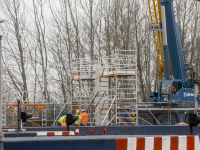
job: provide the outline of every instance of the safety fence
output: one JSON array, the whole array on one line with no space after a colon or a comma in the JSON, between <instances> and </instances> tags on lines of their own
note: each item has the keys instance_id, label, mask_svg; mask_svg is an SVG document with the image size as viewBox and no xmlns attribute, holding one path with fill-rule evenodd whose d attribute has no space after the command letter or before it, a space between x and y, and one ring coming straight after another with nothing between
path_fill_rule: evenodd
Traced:
<instances>
[{"instance_id":1,"label":"safety fence","mask_svg":"<svg viewBox=\"0 0 200 150\"><path fill-rule=\"evenodd\" d=\"M194 104L179 104L170 102L162 103L145 103L143 102L135 104L136 103L115 103L115 97L112 101L102 102L96 103L80 104L86 111L90 117L88 124L89 126L110 125L121 125L125 126L132 125L172 125L184 122L187 123L188 119L188 113L194 112ZM22 111L33 114L33 117L28 119L23 125L25 127L37 127L56 126L60 126L60 123L58 121L60 117L67 114L71 114L76 115L76 110L81 110L81 106L76 106L70 103L66 104L43 104L25 103L21 105ZM17 126L17 104L6 104L6 127L12 127ZM107 103L107 105L104 104Z\"/></svg>"}]
</instances>

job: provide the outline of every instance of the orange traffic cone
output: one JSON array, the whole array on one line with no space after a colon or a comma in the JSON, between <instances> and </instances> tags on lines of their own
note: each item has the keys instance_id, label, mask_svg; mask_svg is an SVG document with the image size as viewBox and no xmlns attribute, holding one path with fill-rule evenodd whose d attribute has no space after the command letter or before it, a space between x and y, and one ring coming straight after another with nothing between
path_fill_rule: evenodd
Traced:
<instances>
[{"instance_id":1,"label":"orange traffic cone","mask_svg":"<svg viewBox=\"0 0 200 150\"><path fill-rule=\"evenodd\" d=\"M107 134L106 128L104 128L104 134Z\"/></svg>"},{"instance_id":2,"label":"orange traffic cone","mask_svg":"<svg viewBox=\"0 0 200 150\"><path fill-rule=\"evenodd\" d=\"M90 135L93 135L93 129L90 130Z\"/></svg>"},{"instance_id":3,"label":"orange traffic cone","mask_svg":"<svg viewBox=\"0 0 200 150\"><path fill-rule=\"evenodd\" d=\"M79 135L79 128L78 124L77 124L75 132L75 135Z\"/></svg>"}]
</instances>

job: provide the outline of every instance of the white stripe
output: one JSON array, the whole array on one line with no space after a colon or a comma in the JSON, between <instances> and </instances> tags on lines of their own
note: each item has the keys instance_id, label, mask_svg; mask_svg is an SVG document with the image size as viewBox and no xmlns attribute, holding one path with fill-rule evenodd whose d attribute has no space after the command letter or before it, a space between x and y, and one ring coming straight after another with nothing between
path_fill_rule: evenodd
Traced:
<instances>
[{"instance_id":1,"label":"white stripe","mask_svg":"<svg viewBox=\"0 0 200 150\"><path fill-rule=\"evenodd\" d=\"M195 150L200 150L200 142L199 144L200 140L199 142L199 136L196 135L194 138L194 140L195 144L194 142Z\"/></svg>"},{"instance_id":2,"label":"white stripe","mask_svg":"<svg viewBox=\"0 0 200 150\"><path fill-rule=\"evenodd\" d=\"M14 131L15 133L15 129L8 129L8 132L13 132Z\"/></svg>"},{"instance_id":3,"label":"white stripe","mask_svg":"<svg viewBox=\"0 0 200 150\"><path fill-rule=\"evenodd\" d=\"M69 135L75 135L74 131L70 131Z\"/></svg>"},{"instance_id":4,"label":"white stripe","mask_svg":"<svg viewBox=\"0 0 200 150\"><path fill-rule=\"evenodd\" d=\"M22 129L21 131L26 131L26 129Z\"/></svg>"},{"instance_id":5,"label":"white stripe","mask_svg":"<svg viewBox=\"0 0 200 150\"><path fill-rule=\"evenodd\" d=\"M128 142L127 143L127 150L136 150L136 138L127 138Z\"/></svg>"},{"instance_id":6,"label":"white stripe","mask_svg":"<svg viewBox=\"0 0 200 150\"><path fill-rule=\"evenodd\" d=\"M62 135L62 131L57 131L56 130L55 135Z\"/></svg>"},{"instance_id":7,"label":"white stripe","mask_svg":"<svg viewBox=\"0 0 200 150\"><path fill-rule=\"evenodd\" d=\"M37 132L37 136L46 135L47 135L47 132Z\"/></svg>"},{"instance_id":8,"label":"white stripe","mask_svg":"<svg viewBox=\"0 0 200 150\"><path fill-rule=\"evenodd\" d=\"M153 150L154 148L154 138L152 137L145 137L145 150Z\"/></svg>"},{"instance_id":9,"label":"white stripe","mask_svg":"<svg viewBox=\"0 0 200 150\"><path fill-rule=\"evenodd\" d=\"M179 142L178 140L179 144L178 142L179 145L178 146L179 150L186 150L187 143L186 136L179 136L179 140L178 138Z\"/></svg>"},{"instance_id":10,"label":"white stripe","mask_svg":"<svg viewBox=\"0 0 200 150\"><path fill-rule=\"evenodd\" d=\"M170 141L170 137L166 136L165 136L163 137L162 138L162 150L170 150L170 143L171 145Z\"/></svg>"},{"instance_id":11,"label":"white stripe","mask_svg":"<svg viewBox=\"0 0 200 150\"><path fill-rule=\"evenodd\" d=\"M79 129L76 129L75 132L79 132Z\"/></svg>"}]
</instances>

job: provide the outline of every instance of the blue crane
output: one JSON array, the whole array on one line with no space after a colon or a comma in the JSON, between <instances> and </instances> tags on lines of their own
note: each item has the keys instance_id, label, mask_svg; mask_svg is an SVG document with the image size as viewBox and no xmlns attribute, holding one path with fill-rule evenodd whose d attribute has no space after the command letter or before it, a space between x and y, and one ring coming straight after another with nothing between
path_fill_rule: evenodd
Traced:
<instances>
[{"instance_id":1,"label":"blue crane","mask_svg":"<svg viewBox=\"0 0 200 150\"><path fill-rule=\"evenodd\" d=\"M174 103L178 103L183 102L189 104L193 104L194 102L194 94L193 87L194 85L197 81L194 79L195 75L195 67L188 64L185 64L183 54L180 35L179 30L178 24L176 19L175 10L173 4L173 0L161 0L160 2L161 4L162 20L163 21L159 23L161 30L163 34L163 42L164 60L165 76L164 74L165 79L160 81L160 85L158 91L159 92L151 92L149 96L150 96L149 100L151 101L149 102L161 102L170 101ZM172 75L170 79L169 55L170 56L170 60L172 71L173 77Z\"/></svg>"},{"instance_id":2,"label":"blue crane","mask_svg":"<svg viewBox=\"0 0 200 150\"><path fill-rule=\"evenodd\" d=\"M195 66L190 66L189 64L185 64L184 60L182 47L178 24L177 22L175 9L173 5L174 0L148 0L149 7L150 11L151 23L152 23L150 27L153 32L155 43L156 44L157 55L160 54L158 63L161 63L158 65L165 68L160 70L165 72L159 72L159 77L165 77L159 82L158 92L149 92L149 102L153 104L148 110L142 108L138 108L138 116L143 119L139 119L139 124L147 124L141 120L145 120L151 124L175 124L179 122L188 122L189 113L194 113L194 109L195 99L197 96L197 100L200 100L200 96L195 93L199 93L194 91L194 85L196 88L195 71ZM158 46L160 41L162 43L162 47Z\"/></svg>"}]
</instances>

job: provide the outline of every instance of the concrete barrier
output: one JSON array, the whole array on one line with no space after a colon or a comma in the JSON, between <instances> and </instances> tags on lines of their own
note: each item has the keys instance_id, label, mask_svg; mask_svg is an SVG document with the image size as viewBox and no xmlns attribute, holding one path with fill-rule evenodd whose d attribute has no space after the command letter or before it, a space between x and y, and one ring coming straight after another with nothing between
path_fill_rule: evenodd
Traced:
<instances>
[{"instance_id":1,"label":"concrete barrier","mask_svg":"<svg viewBox=\"0 0 200 150\"><path fill-rule=\"evenodd\" d=\"M108 136L109 135L151 135L188 135L188 134L190 130L189 126L175 126L171 125L167 126L160 126L154 125L156 126L94 126L96 127L88 126L85 127L81 126L79 128L80 135L90 135L90 131L92 127L93 131L93 134L96 135L102 135L104 132L104 128L106 128ZM22 129L26 129L26 131L67 131L67 127L27 127ZM198 126L193 128L195 133L200 133L200 126ZM70 126L70 131L75 131L76 126ZM5 129L10 129L8 128L2 128Z\"/></svg>"},{"instance_id":2,"label":"concrete barrier","mask_svg":"<svg viewBox=\"0 0 200 150\"><path fill-rule=\"evenodd\" d=\"M102 136L55 136L47 137L49 136L43 137L32 137L24 138L26 137L14 138L5 138L3 142L4 150L9 150L13 149L18 150L26 150L24 149L33 150L47 150L45 149L52 150L58 149L77 150L200 150L199 137L197 136L170 136L140 137L136 137L129 135L122 135L116 136L112 135L104 135Z\"/></svg>"},{"instance_id":3,"label":"concrete barrier","mask_svg":"<svg viewBox=\"0 0 200 150\"><path fill-rule=\"evenodd\" d=\"M199 137L197 136L169 136L165 137L146 137L132 138L128 138L116 139L116 150L200 150L199 139Z\"/></svg>"}]
</instances>

